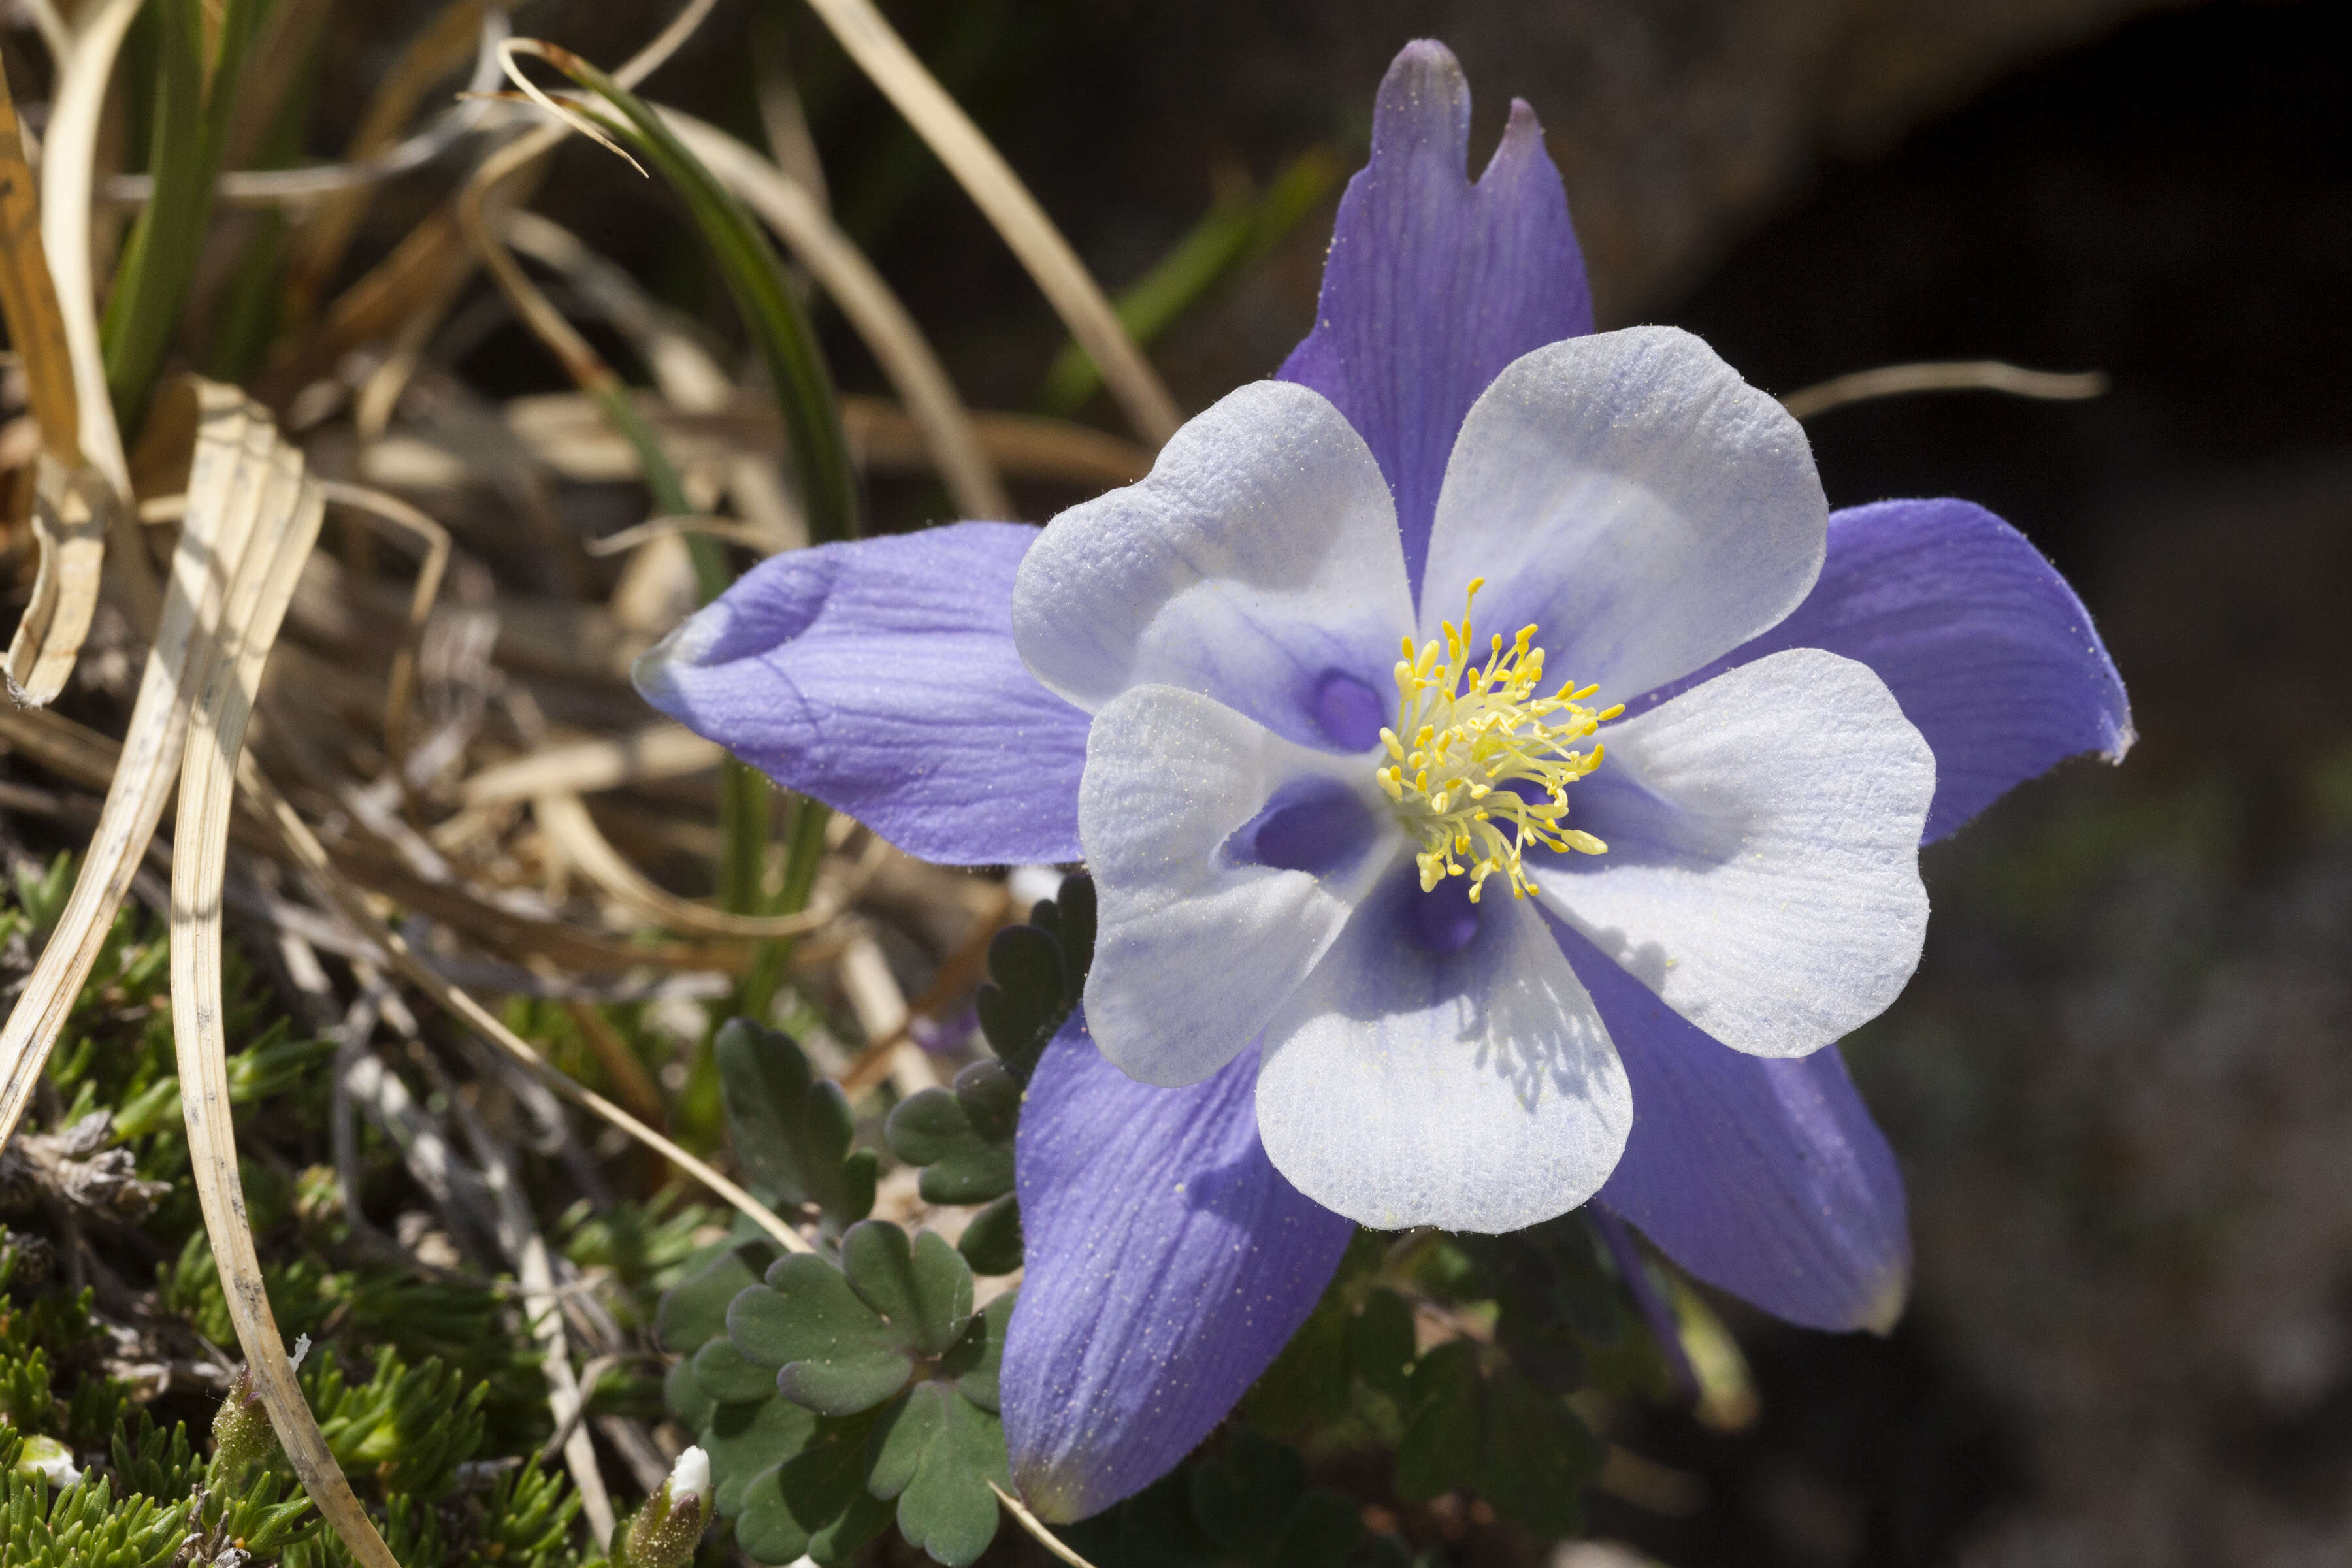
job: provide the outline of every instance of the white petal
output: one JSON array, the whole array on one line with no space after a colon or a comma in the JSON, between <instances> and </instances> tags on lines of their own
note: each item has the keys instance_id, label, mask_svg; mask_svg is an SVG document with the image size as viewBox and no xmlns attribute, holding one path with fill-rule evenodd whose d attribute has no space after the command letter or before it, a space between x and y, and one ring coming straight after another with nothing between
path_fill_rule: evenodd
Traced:
<instances>
[{"instance_id":1,"label":"white petal","mask_svg":"<svg viewBox=\"0 0 2352 1568\"><path fill-rule=\"evenodd\" d=\"M1260 1134L1272 1163L1309 1198L1374 1228L1421 1225L1496 1234L1539 1222L1582 1204L1606 1180L1624 1148L1633 1115L1626 1079L1597 1012L1532 902L1503 897L1481 908L1479 933L1457 953L1436 955L1410 934L1416 884L1409 874L1387 878L1268 1030L1256 1091Z\"/></svg>"},{"instance_id":2,"label":"white petal","mask_svg":"<svg viewBox=\"0 0 2352 1568\"><path fill-rule=\"evenodd\" d=\"M1604 839L1608 853L1528 862L1551 907L1688 1020L1727 1046L1759 1056L1801 1057L1833 1041L1881 1012L1901 990L1918 962L1929 906L1917 869L1918 841L1935 784L1934 754L1879 678L1861 663L1810 647L1782 651L1717 676L1639 716L1600 731L1606 754L1599 771L1570 787L1571 823Z\"/></svg>"},{"instance_id":3,"label":"white petal","mask_svg":"<svg viewBox=\"0 0 2352 1568\"><path fill-rule=\"evenodd\" d=\"M1099 903L1097 947L1084 997L1089 1026L1103 1053L1130 1076L1147 1083L1178 1087L1207 1078L1251 1043L1336 938L1374 873L1394 859L1402 837L1367 765L1295 745L1208 698L1170 687L1145 685L1115 697L1094 719L1079 802L1079 823ZM1361 849L1324 876L1248 862L1231 841L1286 784L1317 783L1353 797L1363 813Z\"/></svg>"},{"instance_id":4,"label":"white petal","mask_svg":"<svg viewBox=\"0 0 2352 1568\"><path fill-rule=\"evenodd\" d=\"M1185 425L1160 453L1149 478L1056 516L1022 562L1013 595L1016 648L1038 680L1082 709L1095 711L1123 689L1141 684L1170 684L1208 695L1306 744L1329 745L1313 721L1318 685L1335 672L1370 687L1385 704L1394 701L1391 669L1413 620L1391 494L1372 455L1344 417L1321 395L1286 382L1246 384Z\"/></svg>"},{"instance_id":5,"label":"white petal","mask_svg":"<svg viewBox=\"0 0 2352 1568\"><path fill-rule=\"evenodd\" d=\"M1748 385L1699 339L1674 328L1643 327L1568 340L1530 353L1506 367L1465 418L1441 490L1420 610L1425 636L1441 620L1459 617L1468 581L1486 576L1476 624L1507 636L1532 621L1555 677L1598 684L1604 701L1625 701L1695 670L1780 621L1805 595L1819 574L1825 552L1826 504L1804 433L1773 398Z\"/></svg>"}]
</instances>

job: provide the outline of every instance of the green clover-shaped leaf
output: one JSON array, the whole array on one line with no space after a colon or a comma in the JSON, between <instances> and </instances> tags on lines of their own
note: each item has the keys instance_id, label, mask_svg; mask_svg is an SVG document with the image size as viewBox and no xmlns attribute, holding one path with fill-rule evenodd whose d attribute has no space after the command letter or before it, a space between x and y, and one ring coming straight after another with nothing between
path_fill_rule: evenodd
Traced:
<instances>
[{"instance_id":1,"label":"green clover-shaped leaf","mask_svg":"<svg viewBox=\"0 0 2352 1568\"><path fill-rule=\"evenodd\" d=\"M1409 1380L1407 1428L1396 1452L1395 1486L1400 1497L1419 1501L1461 1488L1474 1489L1499 1512L1549 1536L1573 1533L1582 1526L1581 1489L1598 1472L1604 1453L1600 1444L1561 1399L1507 1363L1483 1369L1478 1346L1459 1340L1433 1349L1419 1359Z\"/></svg>"},{"instance_id":2,"label":"green clover-shaped leaf","mask_svg":"<svg viewBox=\"0 0 2352 1568\"><path fill-rule=\"evenodd\" d=\"M1288 1445L1262 1438L1245 1430L1234 1431L1220 1455L1192 1468L1190 1479L1193 1510L1202 1526L1225 1550L1246 1558L1269 1552L1307 1489L1305 1459Z\"/></svg>"},{"instance_id":3,"label":"green clover-shaped leaf","mask_svg":"<svg viewBox=\"0 0 2352 1568\"><path fill-rule=\"evenodd\" d=\"M855 1120L840 1085L814 1074L805 1057L789 1036L738 1017L719 1028L713 1046L731 1142L751 1184L787 1204L815 1204L830 1231L863 1218L871 1210L878 1156L872 1151L851 1151Z\"/></svg>"},{"instance_id":4,"label":"green clover-shaped leaf","mask_svg":"<svg viewBox=\"0 0 2352 1568\"><path fill-rule=\"evenodd\" d=\"M853 1226L842 1241L843 1268L850 1287L888 1326L899 1343L913 1354L936 1355L945 1352L961 1336L971 1317L973 1288L970 1268L951 1246L935 1233L925 1231L910 1241L904 1230L887 1223L867 1222Z\"/></svg>"},{"instance_id":5,"label":"green clover-shaped leaf","mask_svg":"<svg viewBox=\"0 0 2352 1568\"><path fill-rule=\"evenodd\" d=\"M1021 1102L1022 1088L1002 1062L982 1060L959 1072L952 1089L924 1089L894 1108L886 1124L885 1137L894 1153L908 1163L923 1167L918 1188L926 1201L937 1204L983 1204L1011 1192L1013 1180L1013 1138Z\"/></svg>"},{"instance_id":6,"label":"green clover-shaped leaf","mask_svg":"<svg viewBox=\"0 0 2352 1568\"><path fill-rule=\"evenodd\" d=\"M1011 1274L1024 1266L1024 1247L1017 1194L1009 1192L974 1215L959 1238L956 1246L976 1275L989 1276Z\"/></svg>"},{"instance_id":7,"label":"green clover-shaped leaf","mask_svg":"<svg viewBox=\"0 0 2352 1568\"><path fill-rule=\"evenodd\" d=\"M714 1506L722 1516L733 1518L744 1509L748 1485L764 1472L774 1469L782 1458L808 1447L820 1424L820 1416L774 1394L772 1379L767 1397L757 1403L715 1405L707 1423L698 1427L698 1439L709 1458L714 1479Z\"/></svg>"},{"instance_id":8,"label":"green clover-shaped leaf","mask_svg":"<svg viewBox=\"0 0 2352 1568\"><path fill-rule=\"evenodd\" d=\"M898 1226L869 1220L852 1226L843 1238L840 1268L813 1254L788 1255L772 1265L763 1284L743 1290L729 1307L729 1339L744 1362L771 1373L783 1395L826 1415L845 1416L873 1408L905 1387L920 1360L942 1356L956 1345L971 1321L972 1279L970 1268L953 1247L931 1232L912 1240ZM713 1376L734 1375L734 1363L714 1354Z\"/></svg>"},{"instance_id":9,"label":"green clover-shaped leaf","mask_svg":"<svg viewBox=\"0 0 2352 1568\"><path fill-rule=\"evenodd\" d=\"M872 1408L898 1392L913 1373L913 1358L902 1342L852 1287L841 1270L821 1258L798 1253L777 1260L764 1284L741 1291L728 1311L729 1338L746 1360L775 1373L779 1390L788 1398L826 1415L845 1416Z\"/></svg>"},{"instance_id":10,"label":"green clover-shaped leaf","mask_svg":"<svg viewBox=\"0 0 2352 1568\"><path fill-rule=\"evenodd\" d=\"M925 1382L886 1412L876 1430L867 1485L876 1497L897 1500L899 1529L906 1540L950 1568L970 1563L986 1548L998 1528L997 1501L988 1483L1011 1487L1006 1445L1000 1423L944 1383Z\"/></svg>"},{"instance_id":11,"label":"green clover-shaped leaf","mask_svg":"<svg viewBox=\"0 0 2352 1568\"><path fill-rule=\"evenodd\" d=\"M738 1293L760 1282L763 1247L746 1246L722 1248L688 1272L681 1282L662 1296L656 1311L655 1329L657 1342L665 1351L689 1356L708 1342L727 1333L727 1310Z\"/></svg>"},{"instance_id":12,"label":"green clover-shaped leaf","mask_svg":"<svg viewBox=\"0 0 2352 1568\"><path fill-rule=\"evenodd\" d=\"M1406 1401L1412 1372L1418 1351L1412 1310L1401 1296L1384 1288L1370 1290L1349 1330L1348 1354L1351 1370L1367 1387L1402 1406Z\"/></svg>"},{"instance_id":13,"label":"green clover-shaped leaf","mask_svg":"<svg viewBox=\"0 0 2352 1568\"><path fill-rule=\"evenodd\" d=\"M706 1342L691 1360L695 1382L712 1401L720 1405L740 1404L772 1398L777 1392L774 1370L749 1361L727 1337L716 1337Z\"/></svg>"},{"instance_id":14,"label":"green clover-shaped leaf","mask_svg":"<svg viewBox=\"0 0 2352 1568\"><path fill-rule=\"evenodd\" d=\"M940 1361L940 1374L951 1380L958 1392L980 1408L993 1413L1000 1408L999 1379L1004 1340L1017 1295L1009 1291L998 1297L971 1321L966 1331Z\"/></svg>"},{"instance_id":15,"label":"green clover-shaped leaf","mask_svg":"<svg viewBox=\"0 0 2352 1568\"><path fill-rule=\"evenodd\" d=\"M737 1542L759 1563L776 1564L792 1563L803 1554L815 1555L814 1543L823 1535L829 1549L841 1549L841 1542L855 1531L852 1517L872 1521L872 1530L843 1550L844 1556L888 1521L890 1510L871 1497L865 1484L869 1442L876 1417L869 1414L845 1418L812 1419L808 1434L765 1468L750 1477L740 1489L736 1521Z\"/></svg>"}]
</instances>

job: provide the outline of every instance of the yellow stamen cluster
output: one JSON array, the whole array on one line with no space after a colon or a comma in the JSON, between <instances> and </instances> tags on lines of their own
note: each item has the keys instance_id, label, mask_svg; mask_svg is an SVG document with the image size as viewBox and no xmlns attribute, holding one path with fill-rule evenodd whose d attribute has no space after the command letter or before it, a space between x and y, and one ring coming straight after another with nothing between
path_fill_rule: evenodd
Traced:
<instances>
[{"instance_id":1,"label":"yellow stamen cluster","mask_svg":"<svg viewBox=\"0 0 2352 1568\"><path fill-rule=\"evenodd\" d=\"M1600 766L1603 747L1579 753L1569 747L1622 712L1622 705L1597 713L1579 704L1598 689L1565 681L1552 696L1541 696L1544 650L1531 647L1537 626L1526 626L1507 646L1500 635L1491 637L1484 666L1475 666L1469 609L1485 579L1471 581L1461 626L1443 623L1444 637L1416 647L1409 637L1393 672L1401 693L1397 726L1381 732L1392 763L1376 775L1423 850L1416 856L1424 892L1448 876L1468 875L1470 900L1477 902L1486 878L1501 871L1517 898L1538 892L1522 864L1529 842L1558 851L1604 852L1601 839L1561 825L1569 810L1565 787ZM1503 785L1521 780L1541 785L1545 798L1535 802Z\"/></svg>"}]
</instances>

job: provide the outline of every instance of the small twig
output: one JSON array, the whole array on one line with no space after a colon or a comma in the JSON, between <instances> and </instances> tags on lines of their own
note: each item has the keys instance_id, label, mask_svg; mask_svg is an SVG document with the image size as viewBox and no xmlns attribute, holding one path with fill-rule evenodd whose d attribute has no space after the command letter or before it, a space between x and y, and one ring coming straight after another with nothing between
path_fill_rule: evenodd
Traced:
<instances>
[{"instance_id":1,"label":"small twig","mask_svg":"<svg viewBox=\"0 0 2352 1568\"><path fill-rule=\"evenodd\" d=\"M1780 400L1790 416L1801 421L1842 405L1889 396L1943 391L1983 390L2041 400L2071 401L2098 397L2109 388L2109 380L2104 372L2062 373L2032 371L1997 360L1902 363L1844 374L1788 395Z\"/></svg>"},{"instance_id":2,"label":"small twig","mask_svg":"<svg viewBox=\"0 0 2352 1568\"><path fill-rule=\"evenodd\" d=\"M1003 1488L990 1479L988 1486L1017 1524L1055 1557L1071 1568L1094 1568L1091 1563L1067 1545L1028 1509Z\"/></svg>"}]
</instances>

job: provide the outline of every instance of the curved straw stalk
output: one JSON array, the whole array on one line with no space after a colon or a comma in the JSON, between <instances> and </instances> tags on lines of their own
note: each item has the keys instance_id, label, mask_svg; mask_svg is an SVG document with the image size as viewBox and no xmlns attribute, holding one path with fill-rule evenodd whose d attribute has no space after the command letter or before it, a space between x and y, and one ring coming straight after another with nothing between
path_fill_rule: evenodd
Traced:
<instances>
[{"instance_id":1,"label":"curved straw stalk","mask_svg":"<svg viewBox=\"0 0 2352 1568\"><path fill-rule=\"evenodd\" d=\"M2108 378L2103 372L2063 373L2033 371L1996 360L1898 363L1841 375L1788 395L1780 400L1790 416L1801 421L1842 405L1889 396L1943 391L1984 390L2039 400L2073 401L2097 397L2108 390Z\"/></svg>"},{"instance_id":2,"label":"curved straw stalk","mask_svg":"<svg viewBox=\"0 0 2352 1568\"><path fill-rule=\"evenodd\" d=\"M888 848L876 838L841 896L815 908L791 914L766 916L736 914L709 908L669 892L646 878L610 844L576 793L549 792L533 799L535 823L567 861L611 897L655 924L691 935L740 940L775 940L801 935L820 929L842 914Z\"/></svg>"},{"instance_id":3,"label":"curved straw stalk","mask_svg":"<svg viewBox=\"0 0 2352 1568\"><path fill-rule=\"evenodd\" d=\"M189 721L190 740L183 770L172 887L170 952L173 1027L193 1174L232 1321L278 1439L310 1497L357 1558L370 1568L399 1567L352 1489L306 1403L268 1302L238 1174L226 1061L221 947L222 900L235 773L261 670L320 525L324 500L304 479L299 453L279 443L259 409L225 406L234 390L207 386L205 423L239 436L239 458L219 528L221 560L236 563L227 592L215 609L217 633Z\"/></svg>"},{"instance_id":4,"label":"curved straw stalk","mask_svg":"<svg viewBox=\"0 0 2352 1568\"><path fill-rule=\"evenodd\" d=\"M119 475L99 479L85 461L81 385L76 375L75 330L55 282L41 225L36 183L5 83L0 80L0 308L26 374L30 405L42 437L32 521L38 559L35 587L8 648L4 670L9 696L23 706L42 707L57 698L78 658L96 609L113 494L120 493ZM70 123L63 156L52 142L51 170L60 171L72 150ZM110 416L101 437L112 435ZM120 438L113 448L120 468Z\"/></svg>"},{"instance_id":5,"label":"curved straw stalk","mask_svg":"<svg viewBox=\"0 0 2352 1568\"><path fill-rule=\"evenodd\" d=\"M1154 448L1165 443L1183 419L1173 399L1078 258L1013 171L868 0L808 0L852 58L924 140L1001 234L1090 359L1138 435Z\"/></svg>"},{"instance_id":6,"label":"curved straw stalk","mask_svg":"<svg viewBox=\"0 0 2352 1568\"><path fill-rule=\"evenodd\" d=\"M157 632L101 812L65 910L0 1032L0 1143L13 1132L160 821L182 753L198 671L209 656L221 598L226 588L224 542L217 538L238 478L243 399L229 390L200 384L173 393L196 399L205 413L193 455L185 516Z\"/></svg>"},{"instance_id":7,"label":"curved straw stalk","mask_svg":"<svg viewBox=\"0 0 2352 1568\"><path fill-rule=\"evenodd\" d=\"M90 231L95 156L101 113L113 63L142 0L100 0L87 12L60 66L47 137L41 188L41 233L61 309L79 409L81 451L122 500L131 494L125 451L108 389L100 338Z\"/></svg>"},{"instance_id":8,"label":"curved straw stalk","mask_svg":"<svg viewBox=\"0 0 2352 1568\"><path fill-rule=\"evenodd\" d=\"M1013 509L962 400L923 335L888 285L807 191L772 163L721 131L677 110L656 105L657 113L692 154L777 234L856 331L899 395L961 516L971 519L1012 519Z\"/></svg>"}]
</instances>

